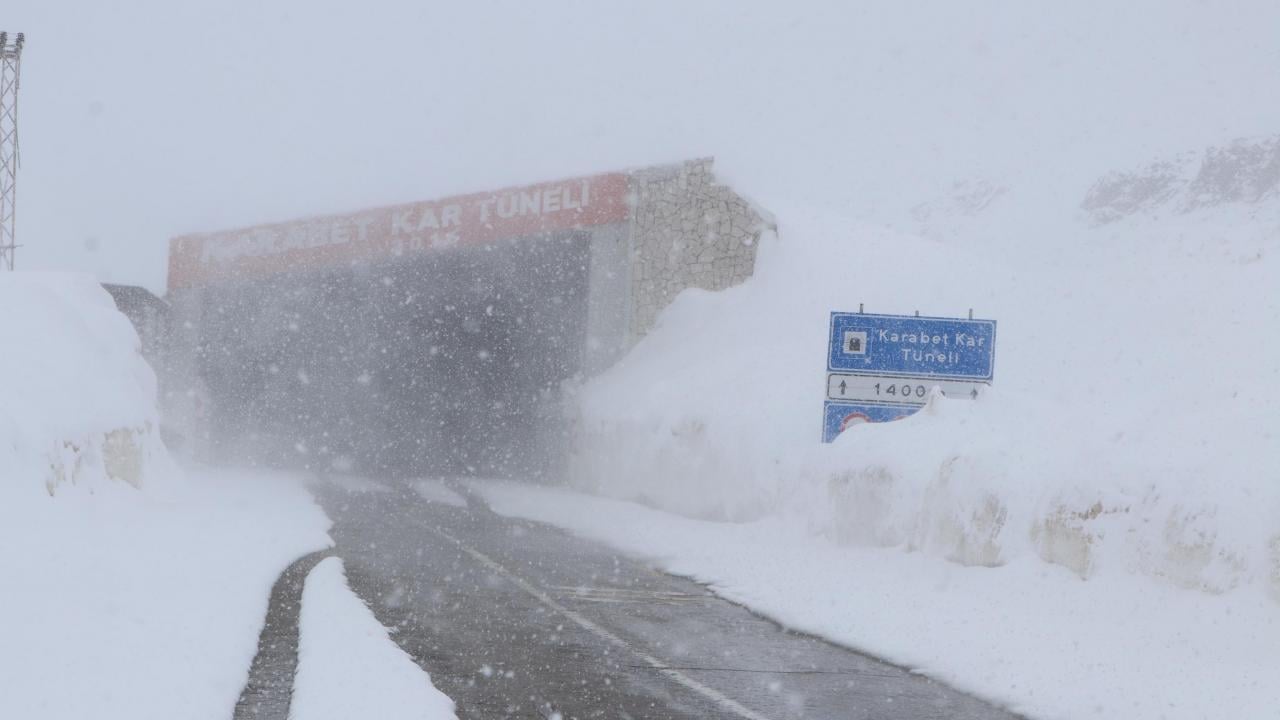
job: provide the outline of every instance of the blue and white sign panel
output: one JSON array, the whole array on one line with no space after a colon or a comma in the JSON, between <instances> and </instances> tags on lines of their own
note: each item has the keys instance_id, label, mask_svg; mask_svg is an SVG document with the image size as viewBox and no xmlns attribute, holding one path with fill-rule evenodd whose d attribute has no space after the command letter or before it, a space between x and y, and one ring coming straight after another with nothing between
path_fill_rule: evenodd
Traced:
<instances>
[{"instance_id":1,"label":"blue and white sign panel","mask_svg":"<svg viewBox=\"0 0 1280 720\"><path fill-rule=\"evenodd\" d=\"M823 442L830 442L846 428L865 422L886 422L907 417L925 405L932 387L938 387L946 397L977 398L979 386L990 384L994 374L995 321L966 319L832 312L827 367L827 397L824 407Z\"/></svg>"},{"instance_id":2,"label":"blue and white sign panel","mask_svg":"<svg viewBox=\"0 0 1280 720\"><path fill-rule=\"evenodd\" d=\"M993 379L996 324L995 320L981 320L833 312L831 316L828 371L854 374L946 380L964 380L988 383Z\"/></svg>"}]
</instances>

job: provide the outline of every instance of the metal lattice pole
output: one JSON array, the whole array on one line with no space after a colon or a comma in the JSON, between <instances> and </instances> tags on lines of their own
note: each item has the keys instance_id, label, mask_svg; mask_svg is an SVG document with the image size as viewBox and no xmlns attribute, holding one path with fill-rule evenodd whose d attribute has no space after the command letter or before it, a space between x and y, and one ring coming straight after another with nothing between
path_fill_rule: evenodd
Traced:
<instances>
[{"instance_id":1,"label":"metal lattice pole","mask_svg":"<svg viewBox=\"0 0 1280 720\"><path fill-rule=\"evenodd\" d=\"M0 32L0 268L13 270L16 245L15 232L16 210L16 179L19 162L17 97L19 88L20 62L25 37L23 33L18 33L12 42L7 32Z\"/></svg>"}]
</instances>

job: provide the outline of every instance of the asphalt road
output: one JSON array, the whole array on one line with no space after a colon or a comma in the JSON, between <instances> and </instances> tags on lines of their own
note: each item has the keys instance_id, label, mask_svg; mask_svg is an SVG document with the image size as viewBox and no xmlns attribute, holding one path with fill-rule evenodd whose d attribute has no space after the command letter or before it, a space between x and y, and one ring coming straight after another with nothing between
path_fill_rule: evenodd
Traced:
<instances>
[{"instance_id":1,"label":"asphalt road","mask_svg":"<svg viewBox=\"0 0 1280 720\"><path fill-rule=\"evenodd\" d=\"M797 718L1007 719L1015 716L924 677L806 635L794 633L710 593L698 583L659 572L645 564L547 525L495 515L473 496L467 508L425 500L407 486L395 485L388 491L354 491L326 483L314 491L334 523L335 553L343 558L350 583L404 650L429 672L435 685L457 702L459 718L735 718L779 720Z\"/></svg>"}]
</instances>

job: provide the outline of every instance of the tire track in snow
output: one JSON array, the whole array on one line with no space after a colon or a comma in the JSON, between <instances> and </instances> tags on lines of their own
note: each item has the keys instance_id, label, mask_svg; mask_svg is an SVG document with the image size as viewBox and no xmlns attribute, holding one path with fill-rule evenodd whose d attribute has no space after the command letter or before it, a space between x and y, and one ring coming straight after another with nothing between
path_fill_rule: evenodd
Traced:
<instances>
[{"instance_id":1,"label":"tire track in snow","mask_svg":"<svg viewBox=\"0 0 1280 720\"><path fill-rule=\"evenodd\" d=\"M250 668L247 680L234 709L233 720L288 720L293 684L298 662L299 624L302 591L308 574L321 560L334 554L332 547L302 556L285 569L274 584L271 592L265 621L259 637L258 648Z\"/></svg>"}]
</instances>

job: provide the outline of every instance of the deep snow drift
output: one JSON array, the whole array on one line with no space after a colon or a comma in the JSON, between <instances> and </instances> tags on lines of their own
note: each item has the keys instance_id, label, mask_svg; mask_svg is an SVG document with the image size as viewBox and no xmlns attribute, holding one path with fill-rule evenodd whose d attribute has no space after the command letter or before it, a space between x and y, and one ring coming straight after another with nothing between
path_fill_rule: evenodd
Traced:
<instances>
[{"instance_id":1,"label":"deep snow drift","mask_svg":"<svg viewBox=\"0 0 1280 720\"><path fill-rule=\"evenodd\" d=\"M979 182L959 185L946 197L921 204L894 229L860 223L807 206L760 198L777 216L780 236L763 243L754 279L721 294L687 291L663 315L657 328L617 366L581 387L575 406L580 429L570 475L578 487L699 518L746 521L772 517L836 544L880 549L907 564L911 550L948 561L965 583L1002 582L987 567L1038 566L1072 574L1096 603L1109 602L1117 582L1204 594L1259 610L1246 621L1267 628L1280 618L1280 455L1274 403L1280 387L1280 171L1280 143L1273 138L1238 142L1084 183L1034 177L1006 185ZM828 312L859 309L869 312L964 316L969 309L1000 322L995 385L977 401L941 399L904 422L854 428L829 447L819 445ZM1058 716L1074 712L1034 697L1041 688L992 685L946 665L927 668L983 692ZM899 657L921 657L907 637L900 648L873 643L855 632L840 637ZM1013 658L1050 663L1031 647L1007 648ZM1113 698L1096 698L1104 714L1126 717ZM1134 677L1134 693L1160 693ZM1166 711L1149 705L1145 717Z\"/></svg>"},{"instance_id":2,"label":"deep snow drift","mask_svg":"<svg viewBox=\"0 0 1280 720\"><path fill-rule=\"evenodd\" d=\"M273 580L297 556L328 545L327 519L295 479L261 474L178 470L158 438L154 376L139 354L138 339L128 320L116 311L110 296L88 276L0 273L0 398L0 658L0 718L226 718L246 680Z\"/></svg>"}]
</instances>

